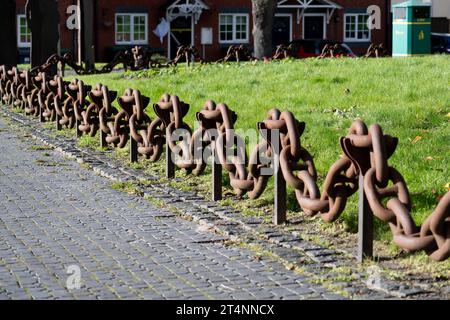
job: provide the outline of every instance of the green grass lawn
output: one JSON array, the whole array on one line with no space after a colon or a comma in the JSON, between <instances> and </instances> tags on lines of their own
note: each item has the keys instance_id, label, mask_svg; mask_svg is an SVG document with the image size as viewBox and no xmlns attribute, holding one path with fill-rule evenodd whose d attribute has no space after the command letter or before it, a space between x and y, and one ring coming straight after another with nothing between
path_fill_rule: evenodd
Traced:
<instances>
[{"instance_id":1,"label":"green grass lawn","mask_svg":"<svg viewBox=\"0 0 450 320\"><path fill-rule=\"evenodd\" d=\"M386 133L400 138L399 147L389 163L402 173L408 184L413 200L414 219L420 223L431 213L437 202L437 198L449 189L450 171L450 56L429 56L418 58L392 59L332 59L322 60L312 59L276 62L268 64L256 63L196 66L189 68L183 65L171 69L153 70L138 72L78 77L89 84L102 83L122 94L127 87L138 89L155 103L164 92L175 94L192 106L185 121L192 126L196 112L200 110L207 99L225 103L238 114L237 128L256 128L256 123L264 119L268 110L274 107L293 112L297 119L306 122L306 129L302 138L303 144L314 156L321 183L330 166L337 160L341 152L338 142L339 137L344 136L353 121L361 117L367 124L379 123ZM273 199L273 194L269 188L261 200L243 202L241 209L258 214L258 208L268 207ZM356 230L357 195L354 195L342 218L352 232ZM389 238L389 233L385 225L378 222L377 232L378 238ZM298 211L291 191L289 207L294 213ZM205 190L209 189L208 178L200 178ZM149 114L153 115L152 108L148 108Z\"/></svg>"}]
</instances>

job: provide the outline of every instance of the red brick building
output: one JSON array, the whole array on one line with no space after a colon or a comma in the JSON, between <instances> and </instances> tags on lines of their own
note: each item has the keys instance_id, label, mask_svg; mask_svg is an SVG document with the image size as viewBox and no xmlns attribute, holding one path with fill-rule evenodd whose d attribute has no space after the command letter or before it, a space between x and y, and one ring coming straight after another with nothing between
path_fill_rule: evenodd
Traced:
<instances>
[{"instance_id":1,"label":"red brick building","mask_svg":"<svg viewBox=\"0 0 450 320\"><path fill-rule=\"evenodd\" d=\"M169 57L173 57L175 49L181 44L194 44L202 54L211 59L220 58L230 44L245 44L252 49L252 9L251 0L95 0L95 50L97 61L109 61L117 51L136 45L147 46ZM293 39L324 39L344 41L356 52L363 52L371 42L388 44L387 17L390 0L279 0L274 25L274 45L288 42ZM60 20L60 47L62 53L69 51L76 53L77 31L68 29L66 22L70 15L66 13L68 6L76 4L76 0L58 0ZM18 43L21 56L26 58L30 45L30 35L26 25L24 13L25 0L17 0L18 26ZM366 25L368 16L367 8L372 5L380 7L381 29L369 30ZM155 33L157 28L160 33Z\"/></svg>"}]
</instances>

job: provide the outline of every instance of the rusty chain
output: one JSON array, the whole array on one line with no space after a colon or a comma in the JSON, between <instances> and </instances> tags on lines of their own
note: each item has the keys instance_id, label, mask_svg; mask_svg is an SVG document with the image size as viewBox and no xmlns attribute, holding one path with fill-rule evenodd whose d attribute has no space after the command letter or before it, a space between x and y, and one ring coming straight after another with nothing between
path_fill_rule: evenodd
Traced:
<instances>
[{"instance_id":1,"label":"rusty chain","mask_svg":"<svg viewBox=\"0 0 450 320\"><path fill-rule=\"evenodd\" d=\"M389 53L385 47L384 44L381 43L377 45L378 44L371 43L371 44L367 50L366 55L365 53L364 58L376 57L375 58L385 57L389 56Z\"/></svg>"},{"instance_id":2,"label":"rusty chain","mask_svg":"<svg viewBox=\"0 0 450 320\"><path fill-rule=\"evenodd\" d=\"M192 129L183 120L189 111L190 105L183 102L175 95L164 94L161 98L160 101L153 105L154 112L162 122L166 130L166 137L170 137L167 140L171 152L176 156L175 163L178 167L185 170L190 173L194 169L196 165L190 149L192 134Z\"/></svg>"},{"instance_id":3,"label":"rusty chain","mask_svg":"<svg viewBox=\"0 0 450 320\"><path fill-rule=\"evenodd\" d=\"M216 61L216 63L220 63L227 62L233 59L235 59L238 63L242 60L254 61L257 60L255 57L253 57L248 48L244 45L230 45L228 49L225 57Z\"/></svg>"},{"instance_id":4,"label":"rusty chain","mask_svg":"<svg viewBox=\"0 0 450 320\"><path fill-rule=\"evenodd\" d=\"M376 124L371 126L366 134L361 136L349 136L347 142L344 147L352 158L352 162L358 165L362 171L367 169L364 178L364 190L371 209L374 215L381 220L388 223L392 232L394 241L399 247L408 252L425 250L433 260L442 261L450 257L450 191L445 194L434 211L425 221L421 227L417 227L411 215L412 204L407 185L402 175L394 168L388 165L388 161L397 147L398 139L383 134L381 127ZM369 151L361 152L355 148L364 148Z\"/></svg>"},{"instance_id":5,"label":"rusty chain","mask_svg":"<svg viewBox=\"0 0 450 320\"><path fill-rule=\"evenodd\" d=\"M183 60L187 63L188 67L192 62L196 61L202 64L204 64L208 62L199 55L198 49L191 45L192 46L187 46L181 45L183 46L178 47L177 52L175 58L167 63L166 66L175 66Z\"/></svg>"},{"instance_id":6,"label":"rusty chain","mask_svg":"<svg viewBox=\"0 0 450 320\"><path fill-rule=\"evenodd\" d=\"M144 96L136 89L133 93L133 113L129 120L130 134L132 139L137 142L138 146L137 152L153 162L158 161L163 153L163 148L165 140L165 127L162 121L158 117L152 121L150 117L146 114L145 110L151 100Z\"/></svg>"},{"instance_id":7,"label":"rusty chain","mask_svg":"<svg viewBox=\"0 0 450 320\"><path fill-rule=\"evenodd\" d=\"M206 158L213 155L213 149L218 138L218 136L223 134L227 130L232 129L237 119L236 113L228 108L225 104L221 104L217 105L214 101L208 100L201 111L196 114L196 118L200 124L200 128L195 131L192 138L190 150L191 154L197 160L197 165L193 172L194 175L199 175L204 172L206 165ZM217 161L214 156L213 161ZM195 155L201 155L196 157Z\"/></svg>"},{"instance_id":8,"label":"rusty chain","mask_svg":"<svg viewBox=\"0 0 450 320\"><path fill-rule=\"evenodd\" d=\"M212 101L207 101L202 110L196 114L200 127L192 133L192 129L183 121L189 110L189 105L181 101L177 96L165 94L153 107L157 117L152 121L145 111L150 100L137 90L127 89L118 102L122 110L118 111L112 104L118 94L99 83L93 90L78 79L66 84L59 75L49 79L43 71L33 76L31 72L19 72L17 68L7 70L3 65L0 69L0 89L2 101L24 108L27 114L37 115L38 109L48 121L53 121L57 113L62 124L70 126L77 118L81 131L94 135L99 128L105 134L108 144L124 148L130 136L138 145L138 153L155 162L160 158L166 137L172 137L176 130L181 129L185 132L176 139L167 140L171 152L181 157L175 163L179 167L198 175L204 171L206 164L205 158L199 158L197 154L203 155L206 150L215 151L220 164L228 173L231 185L239 198L248 193L250 199L258 198L265 189L271 174L262 174L262 169L275 169L273 163L264 161L279 152L279 163L285 182L293 188L299 205L307 215L319 215L326 221L335 221L344 210L348 199L357 191L360 173L364 178L364 191L373 214L381 220L389 224L395 244L407 252L425 250L433 260L441 261L450 257L450 191L445 194L433 212L420 227L415 226L411 213L411 199L405 180L399 172L388 164L388 160L394 153L399 139L384 134L379 124L368 127L361 121L355 121L350 128L348 134L339 141L344 154L331 167L325 178L321 193L317 183L317 174L312 156L301 144L301 137L305 129L305 123L298 121L290 112L273 109L269 111L266 120L257 124L262 138L248 157L244 140L233 131L237 116L224 104L216 104ZM280 147L276 150L272 135L273 130L279 132Z\"/></svg>"}]
</instances>

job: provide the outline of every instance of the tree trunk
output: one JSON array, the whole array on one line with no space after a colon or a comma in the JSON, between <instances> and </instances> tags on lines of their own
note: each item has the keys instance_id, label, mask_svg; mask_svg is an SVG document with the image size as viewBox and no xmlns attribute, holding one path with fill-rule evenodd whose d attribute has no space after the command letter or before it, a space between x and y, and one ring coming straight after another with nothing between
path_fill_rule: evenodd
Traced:
<instances>
[{"instance_id":1,"label":"tree trunk","mask_svg":"<svg viewBox=\"0 0 450 320\"><path fill-rule=\"evenodd\" d=\"M58 41L59 37L58 26L59 14L58 16L57 0L28 0L26 6L27 19L31 30L32 35L31 58L32 67L39 66L46 62L47 59L52 55L58 53ZM56 72L56 68L54 68L53 72Z\"/></svg>"},{"instance_id":2,"label":"tree trunk","mask_svg":"<svg viewBox=\"0 0 450 320\"><path fill-rule=\"evenodd\" d=\"M79 52L78 56L79 60L78 63L81 65L84 61L87 70L93 69L95 66L95 58L94 35L94 17L95 5L94 0L78 0L78 4L80 9L81 17L80 29L78 36L78 48Z\"/></svg>"},{"instance_id":3,"label":"tree trunk","mask_svg":"<svg viewBox=\"0 0 450 320\"><path fill-rule=\"evenodd\" d=\"M0 43L2 47L0 51L0 65L5 65L8 67L16 66L17 62L18 51L17 44L16 13L16 5L15 0L0 0Z\"/></svg>"},{"instance_id":4,"label":"tree trunk","mask_svg":"<svg viewBox=\"0 0 450 320\"><path fill-rule=\"evenodd\" d=\"M253 26L254 48L254 54L256 58L260 59L264 58L268 58L272 56L272 34L273 22L276 8L277 4L277 0L252 0L253 16Z\"/></svg>"}]
</instances>

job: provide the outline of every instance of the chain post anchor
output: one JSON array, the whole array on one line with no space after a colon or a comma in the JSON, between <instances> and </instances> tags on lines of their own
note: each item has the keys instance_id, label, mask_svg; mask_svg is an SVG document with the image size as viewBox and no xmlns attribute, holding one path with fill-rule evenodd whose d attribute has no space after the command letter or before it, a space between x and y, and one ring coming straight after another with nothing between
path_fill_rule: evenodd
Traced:
<instances>
[{"instance_id":1,"label":"chain post anchor","mask_svg":"<svg viewBox=\"0 0 450 320\"><path fill-rule=\"evenodd\" d=\"M273 222L276 226L284 223L287 221L286 208L286 182L283 175L279 162L279 156L277 153L274 158L274 168L275 166L274 175L274 205Z\"/></svg>"},{"instance_id":2,"label":"chain post anchor","mask_svg":"<svg viewBox=\"0 0 450 320\"><path fill-rule=\"evenodd\" d=\"M166 134L166 156L166 178L169 179L173 179L175 176L175 164L173 160L173 156L172 151L169 144L169 140L170 138L168 134Z\"/></svg>"},{"instance_id":3,"label":"chain post anchor","mask_svg":"<svg viewBox=\"0 0 450 320\"><path fill-rule=\"evenodd\" d=\"M276 225L280 225L286 223L287 219L287 213L286 215L287 206L286 182L284 178L280 163L281 143L280 134L279 130L269 130L270 134L266 132L269 143L272 147L273 151L274 187L274 201L273 224ZM264 130L265 126L260 126L260 129ZM272 143L276 141L278 142L276 144Z\"/></svg>"},{"instance_id":4,"label":"chain post anchor","mask_svg":"<svg viewBox=\"0 0 450 320\"><path fill-rule=\"evenodd\" d=\"M56 130L60 131L61 129L62 131L62 127L60 122L61 118L59 114L56 111Z\"/></svg>"},{"instance_id":5,"label":"chain post anchor","mask_svg":"<svg viewBox=\"0 0 450 320\"><path fill-rule=\"evenodd\" d=\"M358 239L357 260L360 264L366 259L373 259L373 236L374 232L373 227L373 213L368 202L365 192L364 182L365 176L370 167L371 162L370 155L370 148L366 147L365 148L353 146L351 140L347 138L341 138L340 143L344 152L351 160L359 173L358 185L359 189L358 212Z\"/></svg>"},{"instance_id":6,"label":"chain post anchor","mask_svg":"<svg viewBox=\"0 0 450 320\"><path fill-rule=\"evenodd\" d=\"M76 138L81 138L82 134L82 132L79 127L81 124L81 122L77 119L75 124L76 130Z\"/></svg>"},{"instance_id":7,"label":"chain post anchor","mask_svg":"<svg viewBox=\"0 0 450 320\"><path fill-rule=\"evenodd\" d=\"M370 207L365 193L364 184L364 175L360 173L359 178L359 190L358 213L358 244L357 259L360 264L366 259L373 259L373 213Z\"/></svg>"},{"instance_id":8,"label":"chain post anchor","mask_svg":"<svg viewBox=\"0 0 450 320\"><path fill-rule=\"evenodd\" d=\"M45 121L45 119L43 113L43 109L41 105L39 103L38 109L39 107L39 122L44 123Z\"/></svg>"},{"instance_id":9,"label":"chain post anchor","mask_svg":"<svg viewBox=\"0 0 450 320\"><path fill-rule=\"evenodd\" d=\"M103 148L107 148L108 146L107 142L106 141L106 133L101 130L100 131L100 147Z\"/></svg>"},{"instance_id":10,"label":"chain post anchor","mask_svg":"<svg viewBox=\"0 0 450 320\"><path fill-rule=\"evenodd\" d=\"M215 145L214 145L212 149L212 201L218 201L222 200L222 166L219 161L218 158Z\"/></svg>"},{"instance_id":11,"label":"chain post anchor","mask_svg":"<svg viewBox=\"0 0 450 320\"><path fill-rule=\"evenodd\" d=\"M136 141L131 137L131 133L130 136L130 161L131 163L135 163L138 162L138 145Z\"/></svg>"}]
</instances>

